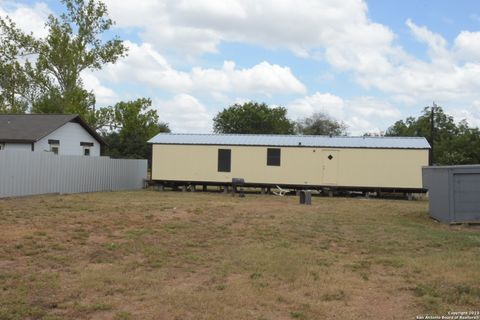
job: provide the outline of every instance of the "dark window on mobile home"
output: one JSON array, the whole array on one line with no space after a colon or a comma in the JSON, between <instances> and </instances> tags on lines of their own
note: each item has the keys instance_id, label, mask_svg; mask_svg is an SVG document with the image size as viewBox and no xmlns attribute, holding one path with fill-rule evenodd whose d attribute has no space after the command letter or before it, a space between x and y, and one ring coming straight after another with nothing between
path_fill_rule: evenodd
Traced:
<instances>
[{"instance_id":1,"label":"dark window on mobile home","mask_svg":"<svg viewBox=\"0 0 480 320\"><path fill-rule=\"evenodd\" d=\"M278 148L268 148L267 151L267 165L270 166L280 166L281 152L282 151Z\"/></svg>"},{"instance_id":2,"label":"dark window on mobile home","mask_svg":"<svg viewBox=\"0 0 480 320\"><path fill-rule=\"evenodd\" d=\"M231 170L231 150L229 149L218 149L218 171L221 172L230 172Z\"/></svg>"}]
</instances>

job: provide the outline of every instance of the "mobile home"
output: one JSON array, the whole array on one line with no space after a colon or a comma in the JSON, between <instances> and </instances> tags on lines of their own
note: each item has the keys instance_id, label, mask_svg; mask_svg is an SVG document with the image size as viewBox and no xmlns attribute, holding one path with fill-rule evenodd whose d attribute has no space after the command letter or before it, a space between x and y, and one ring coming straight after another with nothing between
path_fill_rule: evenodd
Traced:
<instances>
[{"instance_id":1,"label":"mobile home","mask_svg":"<svg viewBox=\"0 0 480 320\"><path fill-rule=\"evenodd\" d=\"M364 190L410 192L424 192L422 184L422 166L428 165L429 143L423 138L389 137L347 137L280 135L206 134L172 134L160 133L149 141L152 145L152 180L165 185L226 185L230 184L233 178L244 178L246 185L263 187L274 186L293 188Z\"/></svg>"}]
</instances>

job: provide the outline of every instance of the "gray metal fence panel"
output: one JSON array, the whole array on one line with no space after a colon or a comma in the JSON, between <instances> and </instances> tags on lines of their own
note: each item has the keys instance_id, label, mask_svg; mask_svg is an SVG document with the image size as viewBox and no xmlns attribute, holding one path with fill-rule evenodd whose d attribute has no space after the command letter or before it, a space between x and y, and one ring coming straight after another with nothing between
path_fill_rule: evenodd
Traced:
<instances>
[{"instance_id":1,"label":"gray metal fence panel","mask_svg":"<svg viewBox=\"0 0 480 320\"><path fill-rule=\"evenodd\" d=\"M111 159L107 157L93 157L58 155L46 152L33 152L6 150L0 150L0 198L7 197L54 193L73 193L103 191L113 191L141 189L147 176L147 160L119 159Z\"/></svg>"}]
</instances>

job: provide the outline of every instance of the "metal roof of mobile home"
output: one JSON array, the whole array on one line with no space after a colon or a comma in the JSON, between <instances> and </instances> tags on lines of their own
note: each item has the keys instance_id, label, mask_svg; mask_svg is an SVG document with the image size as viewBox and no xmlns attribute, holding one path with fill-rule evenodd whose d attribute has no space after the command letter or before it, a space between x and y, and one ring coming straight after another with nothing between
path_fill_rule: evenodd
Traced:
<instances>
[{"instance_id":1,"label":"metal roof of mobile home","mask_svg":"<svg viewBox=\"0 0 480 320\"><path fill-rule=\"evenodd\" d=\"M360 148L378 148L382 149L386 148L397 149L429 149L430 145L424 137L379 137L329 136L278 135L237 134L182 134L160 133L147 142L154 144L174 144L197 145L218 145L257 146L314 147Z\"/></svg>"}]
</instances>

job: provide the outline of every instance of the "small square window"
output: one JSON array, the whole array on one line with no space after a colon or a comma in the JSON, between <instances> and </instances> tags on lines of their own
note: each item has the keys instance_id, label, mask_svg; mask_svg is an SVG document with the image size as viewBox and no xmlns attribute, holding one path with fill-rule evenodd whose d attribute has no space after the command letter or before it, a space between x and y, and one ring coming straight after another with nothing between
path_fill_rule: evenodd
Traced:
<instances>
[{"instance_id":1,"label":"small square window","mask_svg":"<svg viewBox=\"0 0 480 320\"><path fill-rule=\"evenodd\" d=\"M84 155L86 156L90 156L90 149L89 148L85 148L84 151Z\"/></svg>"},{"instance_id":2,"label":"small square window","mask_svg":"<svg viewBox=\"0 0 480 320\"><path fill-rule=\"evenodd\" d=\"M56 146L52 145L50 147L50 151L54 153L56 155L58 155L59 151L59 146L55 145Z\"/></svg>"},{"instance_id":3,"label":"small square window","mask_svg":"<svg viewBox=\"0 0 480 320\"><path fill-rule=\"evenodd\" d=\"M277 148L267 148L267 166L280 166L281 158L281 149Z\"/></svg>"}]
</instances>

